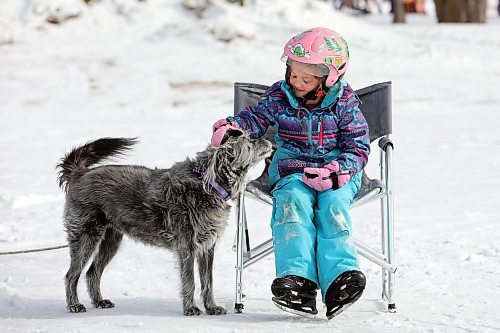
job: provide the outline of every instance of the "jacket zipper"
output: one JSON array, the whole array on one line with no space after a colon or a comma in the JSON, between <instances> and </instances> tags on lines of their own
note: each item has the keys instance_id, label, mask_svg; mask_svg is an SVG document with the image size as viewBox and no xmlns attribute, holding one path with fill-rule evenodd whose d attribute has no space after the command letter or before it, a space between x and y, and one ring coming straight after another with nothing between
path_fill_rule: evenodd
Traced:
<instances>
[{"instance_id":1,"label":"jacket zipper","mask_svg":"<svg viewBox=\"0 0 500 333\"><path fill-rule=\"evenodd\" d=\"M319 138L319 147L323 147L323 115L320 115L319 118L318 126Z\"/></svg>"}]
</instances>

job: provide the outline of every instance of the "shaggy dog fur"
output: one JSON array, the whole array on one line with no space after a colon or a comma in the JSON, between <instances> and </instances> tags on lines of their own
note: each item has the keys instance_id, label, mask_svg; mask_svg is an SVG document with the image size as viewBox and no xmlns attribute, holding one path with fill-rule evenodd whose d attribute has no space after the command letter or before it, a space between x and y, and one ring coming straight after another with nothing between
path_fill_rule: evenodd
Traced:
<instances>
[{"instance_id":1,"label":"shaggy dog fur","mask_svg":"<svg viewBox=\"0 0 500 333\"><path fill-rule=\"evenodd\" d=\"M230 212L230 206L209 183L215 181L230 193L231 199L235 199L244 183L248 169L271 154L271 143L266 140L252 140L246 134L236 137L231 137L219 148L208 147L194 158L176 163L169 169L150 169L142 166L120 165L109 165L90 167L110 157L122 154L136 143L136 139L114 138L103 138L74 149L63 158L60 164L59 183L66 192L64 219L68 237L71 263L65 279L67 306L70 312L85 312L86 308L78 301L77 286L82 270L95 251L95 256L86 274L88 290L92 303L97 308L112 308L114 304L101 296L100 281L104 269L117 252L124 234L144 243L172 250L177 256L180 270L183 311L185 315L199 315L201 311L194 302L194 262L196 257L198 263L201 285L201 296L207 315L217 315L226 313L225 309L215 304L212 287L212 271L215 243L225 229ZM195 167L204 171L203 176L194 172Z\"/></svg>"}]
</instances>

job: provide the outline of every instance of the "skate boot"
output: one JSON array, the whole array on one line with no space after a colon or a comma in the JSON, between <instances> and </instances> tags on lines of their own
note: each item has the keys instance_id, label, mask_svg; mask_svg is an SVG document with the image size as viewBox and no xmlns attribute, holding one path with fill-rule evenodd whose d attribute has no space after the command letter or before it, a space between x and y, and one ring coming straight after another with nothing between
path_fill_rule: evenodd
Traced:
<instances>
[{"instance_id":1,"label":"skate boot","mask_svg":"<svg viewBox=\"0 0 500 333\"><path fill-rule=\"evenodd\" d=\"M343 273L332 282L326 293L325 302L327 309L326 315L328 319L331 319L345 310L360 298L364 290L366 283L366 278L362 272L355 270L351 270Z\"/></svg>"},{"instance_id":2,"label":"skate boot","mask_svg":"<svg viewBox=\"0 0 500 333\"><path fill-rule=\"evenodd\" d=\"M274 296L272 299L275 305L282 310L292 313L308 317L314 317L318 312L316 306L317 284L305 278L293 275L287 275L287 276L275 279L272 284L271 289Z\"/></svg>"}]
</instances>

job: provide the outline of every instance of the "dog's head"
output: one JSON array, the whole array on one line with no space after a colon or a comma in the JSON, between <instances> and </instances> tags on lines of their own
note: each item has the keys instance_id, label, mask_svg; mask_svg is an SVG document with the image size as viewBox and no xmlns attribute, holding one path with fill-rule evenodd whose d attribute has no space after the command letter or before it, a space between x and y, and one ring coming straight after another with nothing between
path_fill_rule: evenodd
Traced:
<instances>
[{"instance_id":1,"label":"dog's head","mask_svg":"<svg viewBox=\"0 0 500 333\"><path fill-rule=\"evenodd\" d=\"M215 149L207 169L207 177L212 180L222 181L232 196L239 192L240 188L244 183L249 169L265 158L272 154L272 145L270 141L263 139L252 140L247 132L237 136L232 136L222 145Z\"/></svg>"}]
</instances>

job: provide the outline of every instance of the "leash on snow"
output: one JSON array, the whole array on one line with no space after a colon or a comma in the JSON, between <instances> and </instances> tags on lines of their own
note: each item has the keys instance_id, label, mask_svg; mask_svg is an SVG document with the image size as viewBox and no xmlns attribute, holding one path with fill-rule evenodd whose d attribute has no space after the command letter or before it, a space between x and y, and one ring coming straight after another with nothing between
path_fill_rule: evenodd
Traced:
<instances>
[{"instance_id":1,"label":"leash on snow","mask_svg":"<svg viewBox=\"0 0 500 333\"><path fill-rule=\"evenodd\" d=\"M23 250L15 251L4 252L0 252L0 256L5 255L9 255L20 254L37 252L41 252L59 249L68 247L68 245L59 245L61 246L50 247L34 249Z\"/></svg>"}]
</instances>

